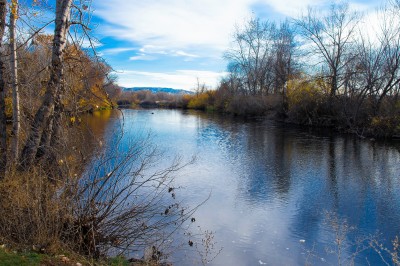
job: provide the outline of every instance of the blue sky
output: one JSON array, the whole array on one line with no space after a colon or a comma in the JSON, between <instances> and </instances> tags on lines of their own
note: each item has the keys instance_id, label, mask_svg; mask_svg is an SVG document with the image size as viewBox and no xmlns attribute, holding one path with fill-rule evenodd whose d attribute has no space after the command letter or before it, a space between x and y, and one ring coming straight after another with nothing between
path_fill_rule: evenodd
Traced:
<instances>
[{"instance_id":1,"label":"blue sky","mask_svg":"<svg viewBox=\"0 0 400 266\"><path fill-rule=\"evenodd\" d=\"M170 87L182 89L191 89L195 87L197 79L211 87L215 87L220 78L226 74L226 63L222 57L225 50L229 47L234 27L253 15L266 19L278 21L288 17L297 17L308 5L327 6L333 1L317 0L168 0L144 0L138 1L116 0L94 0L93 5L93 22L96 26L92 33L101 41L97 51L116 71L119 85L127 87L140 86ZM365 12L372 10L383 3L383 0L349 1L351 6Z\"/></svg>"}]
</instances>

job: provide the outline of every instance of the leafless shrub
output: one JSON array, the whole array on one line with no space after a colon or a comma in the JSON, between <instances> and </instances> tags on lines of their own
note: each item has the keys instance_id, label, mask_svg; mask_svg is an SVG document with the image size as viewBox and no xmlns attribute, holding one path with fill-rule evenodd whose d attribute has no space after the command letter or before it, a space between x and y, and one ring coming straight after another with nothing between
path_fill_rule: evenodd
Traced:
<instances>
[{"instance_id":1,"label":"leafless shrub","mask_svg":"<svg viewBox=\"0 0 400 266\"><path fill-rule=\"evenodd\" d=\"M193 265L206 265L210 263L222 252L223 248L219 245L215 239L214 231L203 230L200 226L191 230L184 233L188 238L188 242L179 248L184 251L185 255L185 260L190 262ZM195 223L196 219L191 217L191 222ZM175 263L179 264L179 261Z\"/></svg>"},{"instance_id":2,"label":"leafless shrub","mask_svg":"<svg viewBox=\"0 0 400 266\"><path fill-rule=\"evenodd\" d=\"M349 224L346 218L340 218L336 213L330 212L326 212L324 222L333 233L333 239L325 245L323 246L326 255L332 255L332 265L357 265L356 259L360 259L360 255L364 252L370 249L372 242L378 240L378 235L367 235L359 234L356 227ZM326 260L320 256L324 255L318 252L319 247L314 243L311 249L305 249L306 255L305 265L314 265L319 264L314 261L318 258L324 261ZM354 239L353 237L354 233L358 235ZM367 259L366 257L366 263L369 263Z\"/></svg>"},{"instance_id":3,"label":"leafless shrub","mask_svg":"<svg viewBox=\"0 0 400 266\"><path fill-rule=\"evenodd\" d=\"M154 170L154 166L159 162L161 154L147 140L132 143L124 148L119 140L111 144L114 148L106 150L94 162L81 179L72 182L63 193L70 194L74 206L71 217L66 224L63 237L79 252L94 257L111 254L115 255L141 253L147 248L153 247L158 261L164 258L162 251L170 242L170 238L192 215L197 207L189 208L180 201L177 196L178 189L173 184L173 174L190 163L182 164L180 159L175 159L170 166L161 170Z\"/></svg>"},{"instance_id":4,"label":"leafless shrub","mask_svg":"<svg viewBox=\"0 0 400 266\"><path fill-rule=\"evenodd\" d=\"M128 144L119 137L109 141L102 153L98 154L91 164L80 176L70 175L57 182L51 181L41 171L26 173L16 173L0 183L0 240L29 248L32 243L45 251L56 250L61 247L92 258L120 255L131 256L135 255L154 261L161 261L166 259L172 247L174 234L181 233L182 225L190 219L198 206L188 208L178 196L179 188L174 185L174 173L193 162L182 163L180 158L174 159L169 166L163 168L158 165L162 155L151 143L149 138ZM148 250L152 251L150 256L144 257ZM32 166L31 171L36 170Z\"/></svg>"},{"instance_id":5,"label":"leafless shrub","mask_svg":"<svg viewBox=\"0 0 400 266\"><path fill-rule=\"evenodd\" d=\"M215 240L214 241L214 236L213 232L209 231L201 231L201 227L200 229L199 227L200 233L203 237L201 240L201 244L197 243L196 244L196 249L201 259L202 265L206 265L212 261L219 255L222 250L222 248L217 249L216 251L217 246L215 245L217 244Z\"/></svg>"},{"instance_id":6,"label":"leafless shrub","mask_svg":"<svg viewBox=\"0 0 400 266\"><path fill-rule=\"evenodd\" d=\"M349 225L346 219L342 218L341 220L337 215L328 212L326 215L326 221L332 229L335 235L334 244L326 247L326 251L328 254L332 254L336 255L337 259L337 265L355 265L355 260L359 254L369 248L368 243L370 241L370 237L364 236L357 237L355 240L350 240L348 235L352 232L356 230L356 227Z\"/></svg>"},{"instance_id":7,"label":"leafless shrub","mask_svg":"<svg viewBox=\"0 0 400 266\"><path fill-rule=\"evenodd\" d=\"M272 106L276 104L274 100L274 96L270 97L270 96L261 97L251 96L253 95L242 96L234 95L227 106L227 111L234 114L246 116L246 115L251 116L255 116L265 114Z\"/></svg>"},{"instance_id":8,"label":"leafless shrub","mask_svg":"<svg viewBox=\"0 0 400 266\"><path fill-rule=\"evenodd\" d=\"M396 265L394 266L400 265L399 251L400 245L399 238L397 235L396 237L392 242L392 250L387 247L386 247L376 239L372 239L370 242L370 245L373 250L377 252L377 253L380 257L382 261L385 265ZM391 259L391 263L385 258L384 254L388 255Z\"/></svg>"}]
</instances>

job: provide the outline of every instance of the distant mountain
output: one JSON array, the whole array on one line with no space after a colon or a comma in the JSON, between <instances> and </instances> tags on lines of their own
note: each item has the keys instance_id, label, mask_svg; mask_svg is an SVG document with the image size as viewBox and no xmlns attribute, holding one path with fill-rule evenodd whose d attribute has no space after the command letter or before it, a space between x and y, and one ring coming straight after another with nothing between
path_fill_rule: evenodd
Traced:
<instances>
[{"instance_id":1,"label":"distant mountain","mask_svg":"<svg viewBox=\"0 0 400 266\"><path fill-rule=\"evenodd\" d=\"M130 91L134 92L141 91L150 91L153 93L159 93L161 92L171 94L194 94L192 93L194 92L185 90L168 88L156 87L134 87L130 88L123 88L124 91Z\"/></svg>"}]
</instances>

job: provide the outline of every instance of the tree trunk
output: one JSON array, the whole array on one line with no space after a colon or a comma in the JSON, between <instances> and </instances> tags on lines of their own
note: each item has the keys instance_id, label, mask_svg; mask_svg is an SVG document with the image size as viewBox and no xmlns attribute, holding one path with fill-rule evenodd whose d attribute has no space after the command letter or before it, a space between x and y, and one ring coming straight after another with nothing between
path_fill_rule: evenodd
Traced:
<instances>
[{"instance_id":1,"label":"tree trunk","mask_svg":"<svg viewBox=\"0 0 400 266\"><path fill-rule=\"evenodd\" d=\"M6 91L4 79L4 75L5 69L3 59L4 61L4 56L3 52L2 41L4 34L5 30L6 10L6 0L0 0L0 178L4 177L6 168L7 160L7 137L6 124L5 103L5 99Z\"/></svg>"},{"instance_id":2,"label":"tree trunk","mask_svg":"<svg viewBox=\"0 0 400 266\"><path fill-rule=\"evenodd\" d=\"M37 150L36 154L36 158L39 158L37 159L44 157L48 152L48 150L50 146L51 134L53 126L53 115L55 114L52 114L49 118L45 129L44 129L42 134L41 137L40 144Z\"/></svg>"},{"instance_id":3,"label":"tree trunk","mask_svg":"<svg viewBox=\"0 0 400 266\"><path fill-rule=\"evenodd\" d=\"M55 110L53 118L53 124L51 137L50 144L53 147L58 147L62 144L61 139L62 131L61 120L62 122L63 107L61 93L59 93L59 94L55 100ZM64 92L64 87L62 87L62 92Z\"/></svg>"},{"instance_id":4,"label":"tree trunk","mask_svg":"<svg viewBox=\"0 0 400 266\"><path fill-rule=\"evenodd\" d=\"M35 159L44 130L46 130L50 117L54 111L56 98L58 93L61 93L61 88L63 85L63 65L64 53L66 45L66 39L69 26L69 20L72 0L57 0L56 5L56 13L55 28L53 44L52 58L51 73L42 105L37 112L31 126L31 130L21 155L20 162L23 167L27 167L32 165ZM50 135L46 138L51 139L52 132L46 132L46 134L50 133ZM55 126L53 122L53 127Z\"/></svg>"},{"instance_id":5,"label":"tree trunk","mask_svg":"<svg viewBox=\"0 0 400 266\"><path fill-rule=\"evenodd\" d=\"M11 148L12 159L13 163L16 163L19 156L18 152L19 152L20 126L20 114L19 99L18 76L17 49L16 36L16 22L18 15L18 0L13 0L12 3L10 15L10 23L9 27L10 35L10 43L11 51L10 55L11 77L11 81L13 92L13 136Z\"/></svg>"},{"instance_id":6,"label":"tree trunk","mask_svg":"<svg viewBox=\"0 0 400 266\"><path fill-rule=\"evenodd\" d=\"M338 79L337 81L337 72L336 68L332 70L331 84L330 95L332 99L336 94L337 88Z\"/></svg>"},{"instance_id":7,"label":"tree trunk","mask_svg":"<svg viewBox=\"0 0 400 266\"><path fill-rule=\"evenodd\" d=\"M61 133L61 121L62 107L60 95L62 93L58 93L56 96L54 106L54 110L53 114L49 117L48 122L42 134L39 147L36 154L36 158L40 158L44 157L49 163L55 162L56 158L53 147L59 147L61 142L60 143Z\"/></svg>"}]
</instances>

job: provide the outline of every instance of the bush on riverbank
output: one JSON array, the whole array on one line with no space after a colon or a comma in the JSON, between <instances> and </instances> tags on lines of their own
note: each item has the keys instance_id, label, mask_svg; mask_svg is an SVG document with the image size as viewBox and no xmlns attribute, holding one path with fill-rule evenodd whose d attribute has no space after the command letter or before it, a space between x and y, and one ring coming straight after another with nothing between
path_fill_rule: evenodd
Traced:
<instances>
[{"instance_id":1,"label":"bush on riverbank","mask_svg":"<svg viewBox=\"0 0 400 266\"><path fill-rule=\"evenodd\" d=\"M192 97L191 95L171 94L166 93L162 92L154 93L150 91L142 90L144 91L122 91L116 96L115 100L118 106L123 107L132 107L155 108L182 108L186 109Z\"/></svg>"},{"instance_id":2,"label":"bush on riverbank","mask_svg":"<svg viewBox=\"0 0 400 266\"><path fill-rule=\"evenodd\" d=\"M270 111L279 108L282 103L282 97L278 95L270 95L263 97L258 97L250 95L235 95L228 93L221 92L221 89L215 90L206 90L205 92L194 95L184 95L187 100L187 105L181 106L185 109L191 109L224 113L242 116L261 116L266 114Z\"/></svg>"},{"instance_id":3,"label":"bush on riverbank","mask_svg":"<svg viewBox=\"0 0 400 266\"><path fill-rule=\"evenodd\" d=\"M328 114L328 112L333 110L328 110L327 101L327 95L324 89L323 82L319 81L311 81L304 79L295 79L289 81L287 85L287 114L290 120L297 123L301 124L312 125L321 117Z\"/></svg>"},{"instance_id":4,"label":"bush on riverbank","mask_svg":"<svg viewBox=\"0 0 400 266\"><path fill-rule=\"evenodd\" d=\"M169 167L152 171L148 170L161 159L161 155L152 145L149 138L129 143L129 148L123 147L119 137L113 135L112 145L106 145L105 150L85 149L93 144L93 135L86 136L76 128L70 128L79 135L67 135L72 138L66 142L66 146L72 148L63 153L58 153L56 162L40 161L34 166L24 171L9 170L4 178L0 180L0 244L5 244L16 250L33 250L51 255L66 251L83 257L89 260L102 260L111 254L116 255L123 254L130 255L134 253L144 255L146 249L153 247L154 252L145 258L155 264L167 258L173 244L179 245L182 243L169 243L165 237L178 233L182 224L191 219L196 207L189 208L181 203L177 190L173 185L173 173L186 166L177 159L171 162Z\"/></svg>"},{"instance_id":5,"label":"bush on riverbank","mask_svg":"<svg viewBox=\"0 0 400 266\"><path fill-rule=\"evenodd\" d=\"M381 137L381 138L394 136L395 137L400 137L400 116L398 115L395 115L391 116L378 116L372 117L368 130L370 131L368 133L373 136Z\"/></svg>"},{"instance_id":6,"label":"bush on riverbank","mask_svg":"<svg viewBox=\"0 0 400 266\"><path fill-rule=\"evenodd\" d=\"M202 93L199 93L192 96L189 96L189 101L187 105L188 110L189 109L206 110L206 109L211 107L214 105L215 93L215 92L210 90Z\"/></svg>"}]
</instances>

